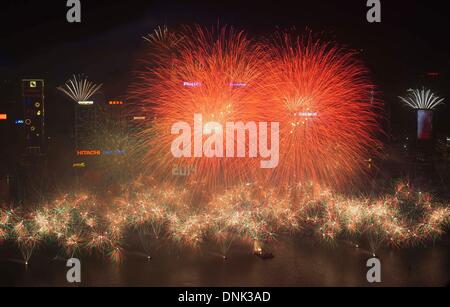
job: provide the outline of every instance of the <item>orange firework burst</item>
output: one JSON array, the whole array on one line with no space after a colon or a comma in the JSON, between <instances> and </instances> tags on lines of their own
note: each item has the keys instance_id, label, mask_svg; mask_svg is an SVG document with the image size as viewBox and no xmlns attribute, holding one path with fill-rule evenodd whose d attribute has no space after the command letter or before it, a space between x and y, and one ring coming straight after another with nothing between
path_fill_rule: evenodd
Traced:
<instances>
[{"instance_id":1,"label":"orange firework burst","mask_svg":"<svg viewBox=\"0 0 450 307\"><path fill-rule=\"evenodd\" d=\"M306 180L333 185L347 184L368 168L368 162L378 143L373 135L378 129L376 110L380 106L373 97L373 86L369 80L367 70L356 58L355 52L316 40L311 36L297 37L284 33L276 35L273 41L269 43L271 59L265 67L267 80L260 89L266 93L266 98L263 102L267 120L280 122L280 161L278 167L274 169L270 177L272 183L298 183Z\"/></svg>"},{"instance_id":2,"label":"orange firework burst","mask_svg":"<svg viewBox=\"0 0 450 307\"><path fill-rule=\"evenodd\" d=\"M187 27L177 34L160 28L146 39L151 43L151 59L146 64L146 69L139 74L139 81L132 89L132 95L139 100L138 112L152 115L141 133L142 147L146 149L146 159L149 169L156 170L157 177L179 182L187 182L196 187L216 187L220 184L228 184L254 180L259 168L253 150L257 145L261 155L261 141L247 135L251 129L245 125L244 140L235 134L233 148L245 147L245 157L228 157L228 136L227 123L279 123L279 158L274 169L269 172L259 172L267 183L279 186L308 181L338 186L357 180L359 175L367 170L378 143L374 137L378 129L377 110L379 104L373 96L374 87L368 77L367 69L356 58L355 52L313 39L311 35L304 39L285 34L278 35L273 42L258 43L247 38L244 34L225 27L218 30L206 30L198 26L191 28ZM182 142L182 154L175 159L173 152L173 143L178 134L186 129L190 132ZM204 151L207 147L216 149L219 142L224 146L219 151L223 154L208 156ZM270 132L271 136L265 144L273 146L274 131L271 125ZM183 123L183 128L173 129L175 123ZM207 126L212 122L217 123L221 128ZM201 143L201 150L197 151L196 143ZM221 135L217 141L218 128Z\"/></svg>"},{"instance_id":3,"label":"orange firework burst","mask_svg":"<svg viewBox=\"0 0 450 307\"><path fill-rule=\"evenodd\" d=\"M156 169L160 177L169 177L177 181L184 181L201 186L213 187L223 183L227 184L235 179L239 180L246 177L249 168L245 166L249 159L195 156L192 146L192 156L175 159L171 152L171 144L176 136L171 134L172 124L179 122L185 122L194 127L194 114L201 114L204 124L212 121L221 124L224 128L226 122L255 121L258 114L255 110L262 97L250 85L258 83L262 76L261 70L265 55L260 46L247 38L245 34L226 27L209 30L198 27L187 27L177 34L161 28L147 38L151 45L151 60L146 63L146 70L139 74L139 80L130 93L139 100L139 113L152 114L153 118L143 130L141 136L142 144L147 150L146 160L150 169ZM190 145L194 143L197 132L193 131ZM201 144L207 141L209 135L203 134Z\"/></svg>"}]
</instances>

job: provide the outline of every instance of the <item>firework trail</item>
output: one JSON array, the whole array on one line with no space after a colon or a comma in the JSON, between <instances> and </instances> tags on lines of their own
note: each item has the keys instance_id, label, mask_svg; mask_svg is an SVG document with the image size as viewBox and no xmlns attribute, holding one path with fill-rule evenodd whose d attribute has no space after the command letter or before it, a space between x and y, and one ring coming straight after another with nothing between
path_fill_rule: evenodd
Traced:
<instances>
[{"instance_id":1,"label":"firework trail","mask_svg":"<svg viewBox=\"0 0 450 307\"><path fill-rule=\"evenodd\" d=\"M422 88L422 90L417 89L413 90L408 90L408 96L404 97L399 97L406 105L414 109L432 110L441 104L443 104L444 98L439 97L428 89Z\"/></svg>"},{"instance_id":2,"label":"firework trail","mask_svg":"<svg viewBox=\"0 0 450 307\"><path fill-rule=\"evenodd\" d=\"M265 116L267 120L280 122L280 163L269 176L263 175L273 184L294 184L311 180L318 183L337 186L346 185L361 178L359 175L367 171L367 160L372 158L379 143L374 136L378 132L377 111L379 104L373 97L374 85L369 81L367 69L357 60L356 53L316 39L310 34L303 37L299 37L286 33L278 33L272 41L265 42L271 55L264 70L267 79L258 90L266 92L266 98L262 102Z\"/></svg>"},{"instance_id":3,"label":"firework trail","mask_svg":"<svg viewBox=\"0 0 450 307\"><path fill-rule=\"evenodd\" d=\"M74 74L73 78L68 80L64 85L57 88L59 90L64 93L69 97L75 102L80 102L87 101L101 89L102 84L97 85L89 81L85 78L79 76L78 78Z\"/></svg>"}]
</instances>

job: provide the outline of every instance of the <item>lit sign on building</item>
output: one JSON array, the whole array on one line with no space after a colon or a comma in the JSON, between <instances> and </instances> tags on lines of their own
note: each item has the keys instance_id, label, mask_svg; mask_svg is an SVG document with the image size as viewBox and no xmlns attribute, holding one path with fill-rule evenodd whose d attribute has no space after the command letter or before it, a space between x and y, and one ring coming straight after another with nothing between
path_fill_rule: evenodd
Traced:
<instances>
[{"instance_id":1,"label":"lit sign on building","mask_svg":"<svg viewBox=\"0 0 450 307\"><path fill-rule=\"evenodd\" d=\"M241 88L242 87L246 87L247 85L246 83L238 82L234 82L230 83L230 86L233 87Z\"/></svg>"},{"instance_id":2,"label":"lit sign on building","mask_svg":"<svg viewBox=\"0 0 450 307\"><path fill-rule=\"evenodd\" d=\"M187 81L183 82L183 86L186 87L198 87L202 86L202 83L200 82L185 82ZM233 87L240 88L248 86L246 85L248 84L241 82L232 82L228 84L230 85L228 86Z\"/></svg>"},{"instance_id":3,"label":"lit sign on building","mask_svg":"<svg viewBox=\"0 0 450 307\"><path fill-rule=\"evenodd\" d=\"M7 120L7 114L0 114L0 120Z\"/></svg>"},{"instance_id":4,"label":"lit sign on building","mask_svg":"<svg viewBox=\"0 0 450 307\"><path fill-rule=\"evenodd\" d=\"M76 152L78 156L99 156L101 155L101 151L99 150L77 150L77 152Z\"/></svg>"},{"instance_id":5,"label":"lit sign on building","mask_svg":"<svg viewBox=\"0 0 450 307\"><path fill-rule=\"evenodd\" d=\"M188 87L199 87L203 84L200 82L183 82L183 86Z\"/></svg>"},{"instance_id":6,"label":"lit sign on building","mask_svg":"<svg viewBox=\"0 0 450 307\"><path fill-rule=\"evenodd\" d=\"M119 149L115 150L103 150L103 155L125 155L125 150L122 150Z\"/></svg>"},{"instance_id":7,"label":"lit sign on building","mask_svg":"<svg viewBox=\"0 0 450 307\"><path fill-rule=\"evenodd\" d=\"M122 105L125 103L122 101L109 101L109 105Z\"/></svg>"},{"instance_id":8,"label":"lit sign on building","mask_svg":"<svg viewBox=\"0 0 450 307\"><path fill-rule=\"evenodd\" d=\"M146 120L146 117L144 116L135 116L134 115L133 120Z\"/></svg>"},{"instance_id":9,"label":"lit sign on building","mask_svg":"<svg viewBox=\"0 0 450 307\"><path fill-rule=\"evenodd\" d=\"M317 117L318 115L318 113L316 112L297 112L299 113L294 113L294 116L303 117Z\"/></svg>"}]
</instances>

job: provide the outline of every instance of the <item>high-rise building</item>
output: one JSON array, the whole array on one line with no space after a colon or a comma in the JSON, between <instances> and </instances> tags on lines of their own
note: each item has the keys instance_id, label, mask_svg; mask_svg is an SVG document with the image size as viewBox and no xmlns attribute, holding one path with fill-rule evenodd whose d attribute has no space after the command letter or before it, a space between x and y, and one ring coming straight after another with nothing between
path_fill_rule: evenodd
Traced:
<instances>
[{"instance_id":1,"label":"high-rise building","mask_svg":"<svg viewBox=\"0 0 450 307\"><path fill-rule=\"evenodd\" d=\"M92 104L90 103L81 104L79 103L75 105L75 144L76 150L91 150L92 142L92 135L96 132L97 128L97 124L98 106L92 102Z\"/></svg>"},{"instance_id":2,"label":"high-rise building","mask_svg":"<svg viewBox=\"0 0 450 307\"><path fill-rule=\"evenodd\" d=\"M41 155L44 151L45 120L44 89L44 80L40 79L22 79L22 94L23 116L25 135L25 147L27 153L33 155Z\"/></svg>"}]
</instances>

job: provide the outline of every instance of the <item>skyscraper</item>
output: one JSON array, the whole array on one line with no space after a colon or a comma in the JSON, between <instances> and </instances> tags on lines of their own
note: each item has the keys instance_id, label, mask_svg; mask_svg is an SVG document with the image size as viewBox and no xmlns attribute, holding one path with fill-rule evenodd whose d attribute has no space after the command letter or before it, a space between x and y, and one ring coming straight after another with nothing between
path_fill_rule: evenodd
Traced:
<instances>
[{"instance_id":1,"label":"skyscraper","mask_svg":"<svg viewBox=\"0 0 450 307\"><path fill-rule=\"evenodd\" d=\"M36 155L41 155L44 151L45 118L44 91L44 80L40 79L22 79L22 94L23 116L25 131L25 149L27 154Z\"/></svg>"}]
</instances>

